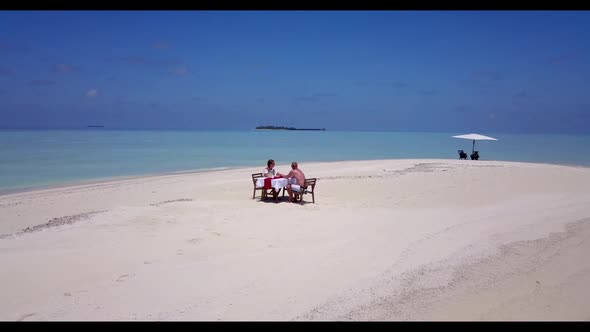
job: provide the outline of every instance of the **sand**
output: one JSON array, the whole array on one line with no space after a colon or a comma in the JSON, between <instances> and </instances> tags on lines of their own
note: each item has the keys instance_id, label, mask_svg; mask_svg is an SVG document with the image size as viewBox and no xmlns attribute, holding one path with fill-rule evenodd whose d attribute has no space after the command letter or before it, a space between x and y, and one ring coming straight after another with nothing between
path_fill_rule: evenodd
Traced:
<instances>
[{"instance_id":1,"label":"sand","mask_svg":"<svg viewBox=\"0 0 590 332\"><path fill-rule=\"evenodd\" d=\"M305 320L352 321L379 320L590 320L590 258L590 168L495 161L426 160L379 160L299 164L308 177L318 177L315 205L307 194L303 204L267 201L252 198L251 174L265 167L137 178L0 195L0 320L259 320L274 321ZM289 164L278 162L277 169L286 173Z\"/></svg>"}]
</instances>

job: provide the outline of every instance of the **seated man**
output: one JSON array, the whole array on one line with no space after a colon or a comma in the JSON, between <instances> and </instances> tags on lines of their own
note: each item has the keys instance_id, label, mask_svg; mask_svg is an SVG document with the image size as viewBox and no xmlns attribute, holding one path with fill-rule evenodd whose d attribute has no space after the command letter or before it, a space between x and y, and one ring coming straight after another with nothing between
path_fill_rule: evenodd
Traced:
<instances>
[{"instance_id":1,"label":"seated man","mask_svg":"<svg viewBox=\"0 0 590 332\"><path fill-rule=\"evenodd\" d=\"M478 151L474 151L474 153L472 153L470 157L471 157L471 160L478 160L479 158L479 156Z\"/></svg>"},{"instance_id":2,"label":"seated man","mask_svg":"<svg viewBox=\"0 0 590 332\"><path fill-rule=\"evenodd\" d=\"M294 198L293 192L301 193L303 189L301 187L305 182L305 176L303 172L298 168L298 163L294 161L291 165L292 169L287 175L282 176L290 180L295 179L296 183L292 185L291 180L286 188L289 194L289 202L293 202ZM278 173L279 177L282 174Z\"/></svg>"},{"instance_id":3,"label":"seated man","mask_svg":"<svg viewBox=\"0 0 590 332\"><path fill-rule=\"evenodd\" d=\"M462 150L458 150L458 151L460 158L461 159L465 159L467 158L467 154Z\"/></svg>"}]
</instances>

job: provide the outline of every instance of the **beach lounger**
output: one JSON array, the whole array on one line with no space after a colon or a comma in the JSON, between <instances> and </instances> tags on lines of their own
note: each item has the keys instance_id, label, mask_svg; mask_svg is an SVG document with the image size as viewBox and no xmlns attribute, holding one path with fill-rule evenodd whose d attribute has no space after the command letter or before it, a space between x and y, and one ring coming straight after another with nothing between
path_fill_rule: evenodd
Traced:
<instances>
[{"instance_id":1,"label":"beach lounger","mask_svg":"<svg viewBox=\"0 0 590 332\"><path fill-rule=\"evenodd\" d=\"M466 161L467 155L463 150L458 150L459 155L460 159L465 159Z\"/></svg>"}]
</instances>

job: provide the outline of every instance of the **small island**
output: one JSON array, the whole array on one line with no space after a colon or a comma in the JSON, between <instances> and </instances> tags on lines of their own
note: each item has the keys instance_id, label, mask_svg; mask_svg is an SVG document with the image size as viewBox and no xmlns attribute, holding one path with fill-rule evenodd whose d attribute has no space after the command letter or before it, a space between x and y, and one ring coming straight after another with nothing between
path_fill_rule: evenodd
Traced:
<instances>
[{"instance_id":1,"label":"small island","mask_svg":"<svg viewBox=\"0 0 590 332\"><path fill-rule=\"evenodd\" d=\"M104 128L104 125L89 125L86 127L91 128Z\"/></svg>"},{"instance_id":2,"label":"small island","mask_svg":"<svg viewBox=\"0 0 590 332\"><path fill-rule=\"evenodd\" d=\"M282 126L270 126L266 125L268 126L257 126L256 129L259 130L305 130L320 131L324 131L327 129L323 128L298 128Z\"/></svg>"}]
</instances>

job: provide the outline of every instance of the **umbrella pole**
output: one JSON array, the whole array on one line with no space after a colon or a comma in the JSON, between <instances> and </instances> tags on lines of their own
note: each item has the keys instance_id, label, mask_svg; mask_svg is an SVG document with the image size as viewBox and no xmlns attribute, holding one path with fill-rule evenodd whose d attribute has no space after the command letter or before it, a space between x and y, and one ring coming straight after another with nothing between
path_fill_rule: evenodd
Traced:
<instances>
[{"instance_id":1,"label":"umbrella pole","mask_svg":"<svg viewBox=\"0 0 590 332\"><path fill-rule=\"evenodd\" d=\"M473 154L475 150L474 151L475 140L473 140L472 153Z\"/></svg>"}]
</instances>

